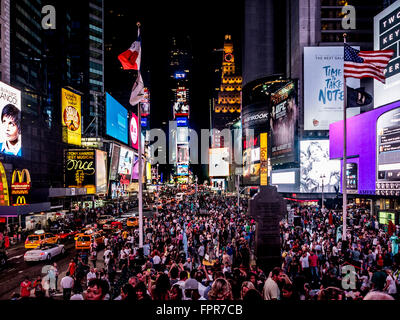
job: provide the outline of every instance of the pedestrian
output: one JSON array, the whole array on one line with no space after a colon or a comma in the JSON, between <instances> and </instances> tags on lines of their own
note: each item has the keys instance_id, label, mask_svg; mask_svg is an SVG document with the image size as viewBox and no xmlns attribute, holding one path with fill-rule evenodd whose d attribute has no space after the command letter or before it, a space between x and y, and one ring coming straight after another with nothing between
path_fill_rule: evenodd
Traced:
<instances>
[{"instance_id":1,"label":"pedestrian","mask_svg":"<svg viewBox=\"0 0 400 320\"><path fill-rule=\"evenodd\" d=\"M74 279L73 279L68 271L64 277L62 278L60 283L61 287L63 290L63 298L65 301L70 300L72 289L74 286Z\"/></svg>"},{"instance_id":2,"label":"pedestrian","mask_svg":"<svg viewBox=\"0 0 400 320\"><path fill-rule=\"evenodd\" d=\"M20 285L20 294L21 298L29 298L31 293L32 285L31 281L29 281L28 277L25 277L23 282Z\"/></svg>"}]
</instances>

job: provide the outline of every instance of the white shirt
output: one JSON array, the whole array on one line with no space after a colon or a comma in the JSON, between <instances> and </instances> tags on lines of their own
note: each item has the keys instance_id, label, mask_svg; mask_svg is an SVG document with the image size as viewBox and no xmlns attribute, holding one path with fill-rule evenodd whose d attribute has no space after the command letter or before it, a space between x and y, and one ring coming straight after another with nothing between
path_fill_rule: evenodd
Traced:
<instances>
[{"instance_id":1,"label":"white shirt","mask_svg":"<svg viewBox=\"0 0 400 320\"><path fill-rule=\"evenodd\" d=\"M396 294L397 292L396 284L394 279L392 275L388 275L386 279L387 282L389 282L389 285L387 289L387 293L390 294Z\"/></svg>"},{"instance_id":2,"label":"white shirt","mask_svg":"<svg viewBox=\"0 0 400 320\"><path fill-rule=\"evenodd\" d=\"M153 258L153 264L156 265L160 264L161 260L159 256L157 255L156 254Z\"/></svg>"},{"instance_id":3,"label":"white shirt","mask_svg":"<svg viewBox=\"0 0 400 320\"><path fill-rule=\"evenodd\" d=\"M18 155L19 152L21 148L21 140L22 139L18 138L18 142L14 145L9 144L9 142L7 141L3 142L2 149L1 147L1 152L4 153L4 152L9 153L14 155Z\"/></svg>"},{"instance_id":4,"label":"white shirt","mask_svg":"<svg viewBox=\"0 0 400 320\"><path fill-rule=\"evenodd\" d=\"M95 279L97 277L96 274L97 273L91 272L90 271L87 275L87 284L89 284L89 282L91 279Z\"/></svg>"},{"instance_id":5,"label":"white shirt","mask_svg":"<svg viewBox=\"0 0 400 320\"><path fill-rule=\"evenodd\" d=\"M303 256L299 259L301 263L303 269L304 268L309 268L309 259L308 261L309 254L307 253L306 257Z\"/></svg>"},{"instance_id":6,"label":"white shirt","mask_svg":"<svg viewBox=\"0 0 400 320\"><path fill-rule=\"evenodd\" d=\"M69 276L64 276L66 277L63 277L60 283L61 287L64 289L71 289L73 287L74 283L74 282L73 278Z\"/></svg>"}]
</instances>

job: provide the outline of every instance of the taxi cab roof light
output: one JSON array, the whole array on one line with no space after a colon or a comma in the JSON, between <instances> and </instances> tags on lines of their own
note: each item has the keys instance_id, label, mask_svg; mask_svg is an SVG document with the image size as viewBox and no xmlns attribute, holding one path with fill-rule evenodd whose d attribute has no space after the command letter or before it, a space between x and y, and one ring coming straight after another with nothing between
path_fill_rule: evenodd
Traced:
<instances>
[{"instance_id":1,"label":"taxi cab roof light","mask_svg":"<svg viewBox=\"0 0 400 320\"><path fill-rule=\"evenodd\" d=\"M46 232L43 230L38 230L33 233L37 235L39 234L43 234Z\"/></svg>"}]
</instances>

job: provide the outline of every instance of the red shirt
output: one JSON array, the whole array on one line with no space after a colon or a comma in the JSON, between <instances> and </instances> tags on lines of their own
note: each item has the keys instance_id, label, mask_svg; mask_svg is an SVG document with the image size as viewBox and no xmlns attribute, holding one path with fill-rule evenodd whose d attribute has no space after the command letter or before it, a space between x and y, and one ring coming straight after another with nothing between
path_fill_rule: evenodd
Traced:
<instances>
[{"instance_id":1,"label":"red shirt","mask_svg":"<svg viewBox=\"0 0 400 320\"><path fill-rule=\"evenodd\" d=\"M30 291L29 287L31 286L31 282L29 280L27 283L23 282L21 284L21 289L20 293L21 297L29 297L30 295Z\"/></svg>"},{"instance_id":2,"label":"red shirt","mask_svg":"<svg viewBox=\"0 0 400 320\"><path fill-rule=\"evenodd\" d=\"M309 263L310 267L317 267L317 262L318 258L316 254L312 254L314 255L310 255L309 258Z\"/></svg>"},{"instance_id":3,"label":"red shirt","mask_svg":"<svg viewBox=\"0 0 400 320\"><path fill-rule=\"evenodd\" d=\"M69 271L71 276L74 274L75 270L75 263L73 262L69 264Z\"/></svg>"}]
</instances>

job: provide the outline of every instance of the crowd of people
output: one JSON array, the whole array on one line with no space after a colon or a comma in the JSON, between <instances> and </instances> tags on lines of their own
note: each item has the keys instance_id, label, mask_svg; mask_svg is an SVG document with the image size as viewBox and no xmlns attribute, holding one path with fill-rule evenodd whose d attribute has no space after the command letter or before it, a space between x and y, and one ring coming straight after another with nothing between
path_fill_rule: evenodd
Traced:
<instances>
[{"instance_id":1,"label":"crowd of people","mask_svg":"<svg viewBox=\"0 0 400 320\"><path fill-rule=\"evenodd\" d=\"M254 254L256 223L247 213L248 199L241 198L239 206L235 197L205 193L186 195L183 200L164 203L153 216L144 219L144 246L139 246L139 228L126 228L105 238L101 267L97 256L100 250L94 243L89 254L83 252L70 262L65 276L61 278L60 286L65 300L240 300L246 301L277 300L291 301L300 300L368 300L397 299L400 280L398 245L398 229L392 224L388 226L381 225L366 209L349 210L347 240L343 242L341 212L317 207L292 207L299 219L296 224L285 219L280 222L281 252L281 263L271 270L257 264L257 258ZM165 190L166 199L174 198L172 190ZM21 295L29 280L21 284Z\"/></svg>"}]
</instances>

